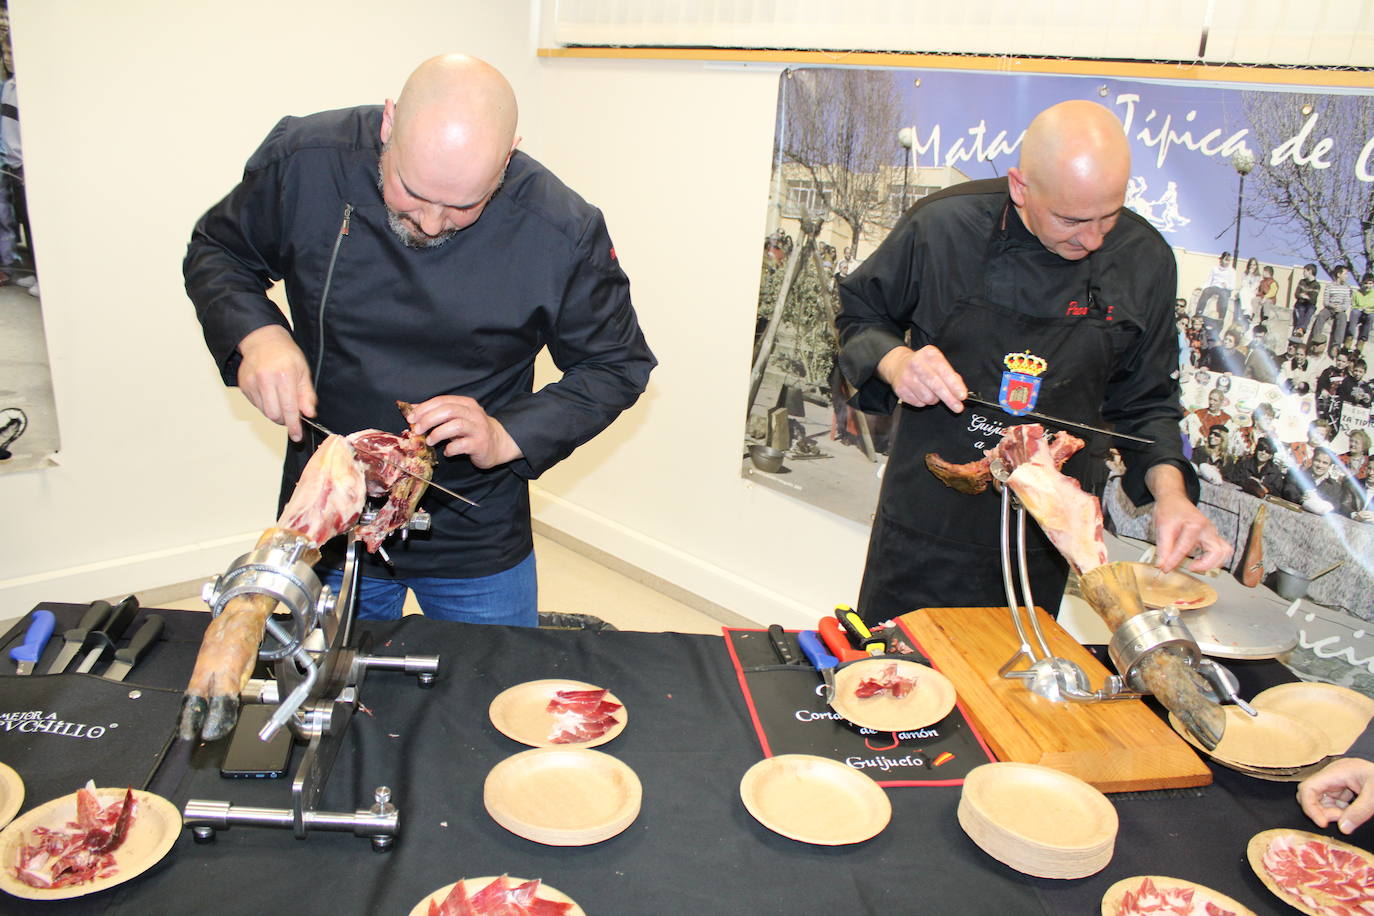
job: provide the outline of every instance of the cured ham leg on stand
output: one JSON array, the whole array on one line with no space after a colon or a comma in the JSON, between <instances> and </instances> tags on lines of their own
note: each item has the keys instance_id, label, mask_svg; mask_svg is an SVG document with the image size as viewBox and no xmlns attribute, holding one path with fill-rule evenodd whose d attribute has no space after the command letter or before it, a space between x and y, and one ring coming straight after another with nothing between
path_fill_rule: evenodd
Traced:
<instances>
[{"instance_id":1,"label":"cured ham leg on stand","mask_svg":"<svg viewBox=\"0 0 1374 916\"><path fill-rule=\"evenodd\" d=\"M1008 427L998 445L985 453L989 478L1004 481L1078 573L1084 597L1115 633L1129 618L1145 611L1130 564L1108 563L1100 501L1057 469L1085 443L1064 431L1048 438L1039 423ZM1225 731L1225 716L1218 705L1206 697L1207 684L1184 659L1167 651L1152 652L1137 669L1144 684L1207 748L1215 747ZM980 475L979 462L954 466L933 454L925 456L927 464L942 481L962 492L974 492L968 475ZM960 485L955 485L934 467L961 469Z\"/></svg>"},{"instance_id":2,"label":"cured ham leg on stand","mask_svg":"<svg viewBox=\"0 0 1374 916\"><path fill-rule=\"evenodd\" d=\"M311 458L277 524L265 531L256 548L307 544L300 560L310 565L319 561L319 548L329 540L355 526L370 494L388 499L373 521L359 530L360 536L374 553L388 534L406 524L427 484L403 474L391 465L399 464L428 478L434 464L434 453L419 436L408 431L401 436L367 429L347 438L329 435ZM279 602L270 596L255 593L232 597L207 629L183 701L180 735L185 740L215 740L230 733L237 721L240 695L250 679L268 619Z\"/></svg>"}]
</instances>

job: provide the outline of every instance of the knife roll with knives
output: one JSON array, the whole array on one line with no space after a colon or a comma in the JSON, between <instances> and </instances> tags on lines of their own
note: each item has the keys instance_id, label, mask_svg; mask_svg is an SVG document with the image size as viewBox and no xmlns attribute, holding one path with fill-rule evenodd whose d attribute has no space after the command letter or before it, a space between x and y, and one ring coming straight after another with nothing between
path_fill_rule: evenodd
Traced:
<instances>
[{"instance_id":1,"label":"knife roll with knives","mask_svg":"<svg viewBox=\"0 0 1374 916\"><path fill-rule=\"evenodd\" d=\"M164 620L158 615L147 615L125 644L121 645L139 612L139 601L132 594L115 605L103 600L91 602L77 625L63 632L61 649L42 674L95 673L112 680L123 680L160 637ZM22 642L11 649L8 656L16 663L16 675L34 675L55 629L55 617L51 611L39 608L31 615ZM95 670L103 662L110 663L103 672Z\"/></svg>"}]
</instances>

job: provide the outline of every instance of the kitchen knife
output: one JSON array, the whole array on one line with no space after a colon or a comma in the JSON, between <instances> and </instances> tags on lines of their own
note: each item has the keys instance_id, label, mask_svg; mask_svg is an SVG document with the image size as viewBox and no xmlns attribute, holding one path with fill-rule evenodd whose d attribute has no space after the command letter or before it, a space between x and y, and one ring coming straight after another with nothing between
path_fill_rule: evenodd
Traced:
<instances>
[{"instance_id":1,"label":"kitchen knife","mask_svg":"<svg viewBox=\"0 0 1374 916\"><path fill-rule=\"evenodd\" d=\"M122 681L133 667L160 636L163 626L162 616L153 615L146 618L142 625L134 634L127 646L116 651L113 661L102 677L116 681Z\"/></svg>"},{"instance_id":2,"label":"kitchen knife","mask_svg":"<svg viewBox=\"0 0 1374 916\"><path fill-rule=\"evenodd\" d=\"M1015 416L1022 416L1046 422L1056 426L1067 427L1153 446L1155 440L1127 434L1123 434L1115 431L1078 422L1055 417L1032 411L1028 411ZM975 392L971 391L965 396L964 400L999 410L1006 411L1005 407L999 403L982 398Z\"/></svg>"},{"instance_id":3,"label":"kitchen knife","mask_svg":"<svg viewBox=\"0 0 1374 916\"><path fill-rule=\"evenodd\" d=\"M55 628L55 617L51 611L41 609L34 612L22 643L9 651L10 658L16 662L16 674L21 675L31 675L37 662L40 658Z\"/></svg>"},{"instance_id":4,"label":"kitchen knife","mask_svg":"<svg viewBox=\"0 0 1374 916\"><path fill-rule=\"evenodd\" d=\"M867 653L853 647L837 619L831 615L820 619L818 623L817 630L824 644L831 654L835 656L840 664L869 657Z\"/></svg>"},{"instance_id":5,"label":"kitchen knife","mask_svg":"<svg viewBox=\"0 0 1374 916\"><path fill-rule=\"evenodd\" d=\"M92 630L87 636L81 647L85 653L77 669L77 673L88 673L108 653L113 652L116 644L138 612L138 602L136 597L131 595L127 597L118 604L107 619L103 627Z\"/></svg>"},{"instance_id":6,"label":"kitchen knife","mask_svg":"<svg viewBox=\"0 0 1374 916\"><path fill-rule=\"evenodd\" d=\"M871 655L877 656L886 653L886 642L883 637L873 635L861 618L853 609L846 605L838 605L835 609L835 616L854 641L865 651Z\"/></svg>"},{"instance_id":7,"label":"kitchen knife","mask_svg":"<svg viewBox=\"0 0 1374 916\"><path fill-rule=\"evenodd\" d=\"M370 458L396 469L409 476L422 481L430 486L471 506L481 508L478 503L423 476L412 471L373 452L357 448L356 444L351 446L355 451L364 454ZM325 427L321 424L301 415L301 421L327 436L338 435Z\"/></svg>"},{"instance_id":8,"label":"kitchen knife","mask_svg":"<svg viewBox=\"0 0 1374 916\"><path fill-rule=\"evenodd\" d=\"M834 673L838 660L826 650L817 631L811 630L802 630L797 637L804 654L814 667L820 672L824 682L825 696L827 702L833 701L836 692Z\"/></svg>"},{"instance_id":9,"label":"kitchen knife","mask_svg":"<svg viewBox=\"0 0 1374 916\"><path fill-rule=\"evenodd\" d=\"M63 637L64 644L58 655L47 670L47 674L56 674L64 672L80 650L89 632L102 626L113 610L108 602L101 600L92 602L76 627L66 630Z\"/></svg>"}]
</instances>

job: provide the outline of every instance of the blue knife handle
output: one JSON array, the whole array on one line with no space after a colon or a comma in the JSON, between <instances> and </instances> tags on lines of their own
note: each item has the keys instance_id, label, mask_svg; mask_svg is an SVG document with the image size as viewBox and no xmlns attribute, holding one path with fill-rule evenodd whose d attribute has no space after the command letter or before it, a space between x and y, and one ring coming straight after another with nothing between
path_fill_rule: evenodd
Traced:
<instances>
[{"instance_id":1,"label":"blue knife handle","mask_svg":"<svg viewBox=\"0 0 1374 916\"><path fill-rule=\"evenodd\" d=\"M34 612L23 642L9 651L10 658L16 662L37 662L54 632L55 620L53 613L47 610L39 610Z\"/></svg>"},{"instance_id":2,"label":"blue knife handle","mask_svg":"<svg viewBox=\"0 0 1374 916\"><path fill-rule=\"evenodd\" d=\"M797 637L802 650L806 657L818 671L838 666L838 659L825 648L818 633L814 630L801 630Z\"/></svg>"}]
</instances>

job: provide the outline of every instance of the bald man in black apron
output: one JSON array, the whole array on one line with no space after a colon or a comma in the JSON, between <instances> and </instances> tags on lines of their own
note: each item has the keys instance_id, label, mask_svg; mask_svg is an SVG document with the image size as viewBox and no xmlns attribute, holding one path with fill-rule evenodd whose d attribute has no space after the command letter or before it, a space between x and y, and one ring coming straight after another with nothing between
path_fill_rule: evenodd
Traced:
<instances>
[{"instance_id":1,"label":"bald man in black apron","mask_svg":"<svg viewBox=\"0 0 1374 916\"><path fill-rule=\"evenodd\" d=\"M1139 506L1154 501L1158 566L1170 571L1194 551L1193 571L1215 568L1232 550L1196 507L1198 481L1181 451L1177 337L1173 312L1177 288L1175 256L1158 231L1123 205L1130 166L1129 146L1114 114L1093 102L1070 100L1040 113L1025 133L1019 164L1003 179L967 182L926 198L908 211L877 251L840 284L841 369L858 390L853 405L872 413L898 412L857 608L870 625L922 607L1004 605L999 546L1000 497L991 490L972 496L947 488L926 469L923 456L933 451L954 464L977 460L1028 409L1155 440L1152 446L1115 442L1126 462L1125 491ZM1068 567L1036 525L1028 538L1028 566L1036 603L1054 613L1062 595ZM1098 436L1065 465L1064 471L1099 496L1106 479L1107 438ZM1001 410L963 404L970 389L1008 406Z\"/></svg>"}]
</instances>

